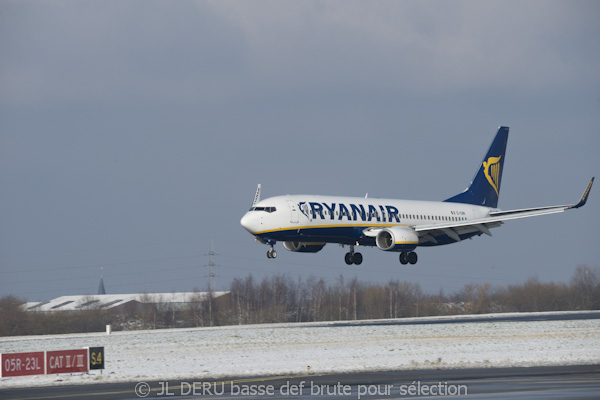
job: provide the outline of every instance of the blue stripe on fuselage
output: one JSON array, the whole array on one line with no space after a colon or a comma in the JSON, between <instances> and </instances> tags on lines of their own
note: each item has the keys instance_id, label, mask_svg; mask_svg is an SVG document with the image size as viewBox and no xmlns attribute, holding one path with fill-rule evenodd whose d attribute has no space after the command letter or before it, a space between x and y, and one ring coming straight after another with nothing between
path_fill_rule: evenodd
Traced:
<instances>
[{"instance_id":1,"label":"blue stripe on fuselage","mask_svg":"<svg viewBox=\"0 0 600 400\"><path fill-rule=\"evenodd\" d=\"M300 229L295 228L271 231L256 235L258 237L278 241L311 242L334 243L353 245L357 243L364 246L375 246L375 238L364 236L363 233L365 226L336 226L332 227L318 227L312 228L304 227ZM417 245L430 247L455 243L455 240L444 234L435 236L437 243L427 242ZM482 234L480 232L470 232L472 233L460 234L459 237L463 240Z\"/></svg>"}]
</instances>

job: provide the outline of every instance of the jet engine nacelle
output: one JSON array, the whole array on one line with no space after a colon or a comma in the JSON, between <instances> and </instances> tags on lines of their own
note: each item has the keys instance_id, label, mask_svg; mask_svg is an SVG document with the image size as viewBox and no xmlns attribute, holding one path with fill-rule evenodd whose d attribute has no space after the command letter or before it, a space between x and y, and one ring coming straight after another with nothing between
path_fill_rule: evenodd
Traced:
<instances>
[{"instance_id":1,"label":"jet engine nacelle","mask_svg":"<svg viewBox=\"0 0 600 400\"><path fill-rule=\"evenodd\" d=\"M397 227L383 228L376 236L376 244L379 249L386 251L413 251L419 243L418 236L415 231L409 228Z\"/></svg>"},{"instance_id":2,"label":"jet engine nacelle","mask_svg":"<svg viewBox=\"0 0 600 400\"><path fill-rule=\"evenodd\" d=\"M297 242L285 241L283 244L284 248L289 251L296 252L311 253L315 253L321 250L325 245L325 243L311 243Z\"/></svg>"}]
</instances>

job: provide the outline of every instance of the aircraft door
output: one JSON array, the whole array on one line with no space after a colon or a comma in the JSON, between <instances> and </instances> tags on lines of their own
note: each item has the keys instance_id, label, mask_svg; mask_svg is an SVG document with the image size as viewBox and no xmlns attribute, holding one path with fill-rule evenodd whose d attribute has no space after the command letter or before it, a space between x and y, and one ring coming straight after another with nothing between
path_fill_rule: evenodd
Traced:
<instances>
[{"instance_id":1,"label":"aircraft door","mask_svg":"<svg viewBox=\"0 0 600 400\"><path fill-rule=\"evenodd\" d=\"M290 217L290 222L293 223L298 223L299 221L299 214L298 205L293 201L288 200L287 202L291 212Z\"/></svg>"}]
</instances>

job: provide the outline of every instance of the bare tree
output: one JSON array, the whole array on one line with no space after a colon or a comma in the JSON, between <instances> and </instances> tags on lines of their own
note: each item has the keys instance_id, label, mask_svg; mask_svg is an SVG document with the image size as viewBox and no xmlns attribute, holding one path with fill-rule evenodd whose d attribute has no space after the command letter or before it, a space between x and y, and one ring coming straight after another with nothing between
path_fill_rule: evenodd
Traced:
<instances>
[{"instance_id":1,"label":"bare tree","mask_svg":"<svg viewBox=\"0 0 600 400\"><path fill-rule=\"evenodd\" d=\"M11 295L12 296L7 296L0 299L0 336L11 336L27 334L32 334L29 331L29 319L30 315L22 307L25 302L24 300Z\"/></svg>"},{"instance_id":2,"label":"bare tree","mask_svg":"<svg viewBox=\"0 0 600 400\"><path fill-rule=\"evenodd\" d=\"M571 280L571 285L575 293L577 308L587 310L596 309L600 309L600 267L593 268L583 265L577 266L574 274Z\"/></svg>"},{"instance_id":3,"label":"bare tree","mask_svg":"<svg viewBox=\"0 0 600 400\"><path fill-rule=\"evenodd\" d=\"M157 329L158 312L157 301L154 296L147 293L145 293L139 296L140 306L140 319L143 329Z\"/></svg>"}]
</instances>

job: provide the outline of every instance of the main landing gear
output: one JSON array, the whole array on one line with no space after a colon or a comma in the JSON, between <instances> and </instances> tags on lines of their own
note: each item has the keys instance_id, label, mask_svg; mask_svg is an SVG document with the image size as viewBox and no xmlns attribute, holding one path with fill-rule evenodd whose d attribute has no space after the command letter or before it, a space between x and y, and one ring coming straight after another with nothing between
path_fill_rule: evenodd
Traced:
<instances>
[{"instance_id":1,"label":"main landing gear","mask_svg":"<svg viewBox=\"0 0 600 400\"><path fill-rule=\"evenodd\" d=\"M412 264L416 264L418 259L417 254L414 252L401 252L399 256L400 264L405 265L409 263Z\"/></svg>"},{"instance_id":2,"label":"main landing gear","mask_svg":"<svg viewBox=\"0 0 600 400\"><path fill-rule=\"evenodd\" d=\"M269 259L273 259L277 257L277 253L273 246L274 245L270 245L270 249L267 252L267 256Z\"/></svg>"},{"instance_id":3,"label":"main landing gear","mask_svg":"<svg viewBox=\"0 0 600 400\"><path fill-rule=\"evenodd\" d=\"M354 250L354 246L350 245L350 250L345 256L345 261L347 265L353 265L351 264L359 265L363 262L363 257L361 253L355 253Z\"/></svg>"}]
</instances>

